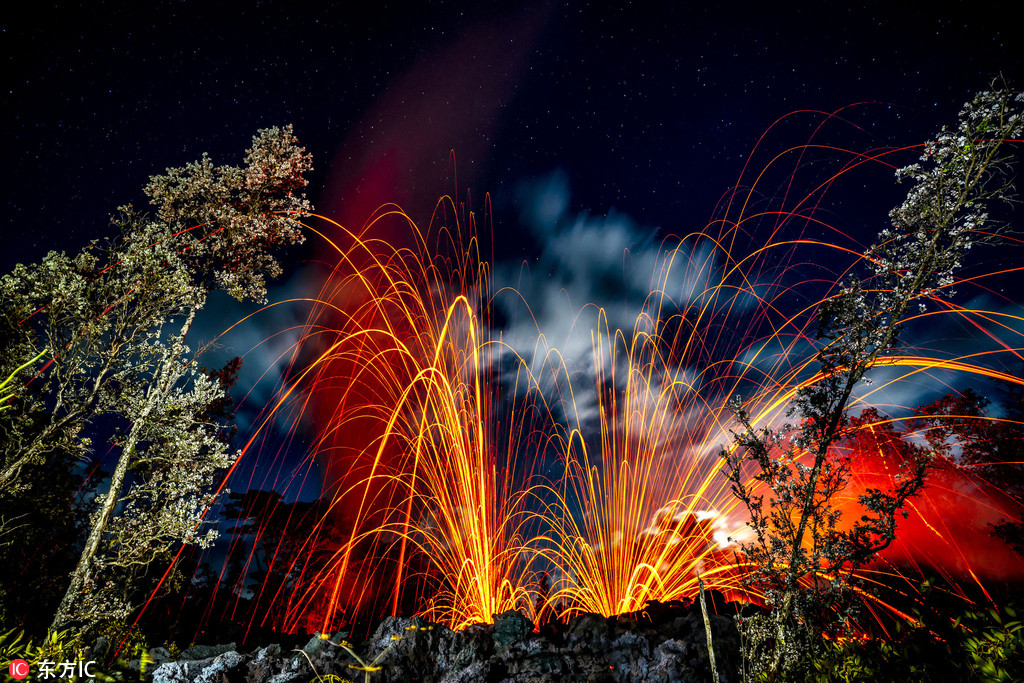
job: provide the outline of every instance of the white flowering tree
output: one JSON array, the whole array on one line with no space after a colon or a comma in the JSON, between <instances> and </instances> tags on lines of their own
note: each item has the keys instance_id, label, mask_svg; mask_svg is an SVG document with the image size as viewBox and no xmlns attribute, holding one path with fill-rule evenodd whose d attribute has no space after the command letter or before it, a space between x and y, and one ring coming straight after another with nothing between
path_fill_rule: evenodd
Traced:
<instances>
[{"instance_id":1,"label":"white flowering tree","mask_svg":"<svg viewBox=\"0 0 1024 683\"><path fill-rule=\"evenodd\" d=\"M20 266L3 278L1 371L48 348L49 361L9 409L0 485L9 497L25 486L19 475L58 453L88 454L94 435L108 436L118 457L107 484L96 497L84 546L52 623L54 629L73 623L85 626L104 618L124 617L133 606L127 600L130 582L177 543L209 544L216 532L200 528L217 474L234 459L223 436L224 422L215 409L225 398L225 385L202 371L186 340L197 315L214 289L222 289L239 299L264 299L266 280L281 272L271 248L303 239L296 218L310 210L301 192L312 164L288 127L262 130L254 138L243 167L216 166L207 158L152 178L146 190L158 210L153 220L125 206L115 220L121 236L107 245L94 243L74 258L51 252L39 266Z\"/></svg>"},{"instance_id":2,"label":"white flowering tree","mask_svg":"<svg viewBox=\"0 0 1024 683\"><path fill-rule=\"evenodd\" d=\"M899 170L896 177L914 182L904 202L890 213L892 224L864 255L871 271L863 281L853 279L819 310L819 381L798 391L788 411L800 424L776 429L754 426L739 399L732 406L739 425L733 444L723 451L724 471L737 498L747 506L754 538L742 548L753 568L748 581L765 595L771 612L744 622L753 667L774 680L814 652L823 629L848 615L852 573L894 541L898 516L908 498L921 490L930 459L926 449L909 449L890 490L869 489L859 497L862 519L843 524L835 496L848 486L849 461L836 446L849 435L847 408L871 368L897 347L902 321L910 310L932 296L945 295L972 244L989 239L999 228L987 217L986 204L1009 197L1007 140L1019 139L1024 131L1021 95L994 86L963 107L956 130L943 129L934 142L926 143L920 162Z\"/></svg>"}]
</instances>

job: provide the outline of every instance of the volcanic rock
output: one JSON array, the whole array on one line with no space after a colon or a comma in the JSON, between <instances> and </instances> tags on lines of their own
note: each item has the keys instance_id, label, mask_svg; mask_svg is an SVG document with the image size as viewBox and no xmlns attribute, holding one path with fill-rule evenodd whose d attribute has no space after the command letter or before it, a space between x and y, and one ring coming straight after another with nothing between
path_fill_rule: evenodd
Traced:
<instances>
[{"instance_id":1,"label":"volcanic rock","mask_svg":"<svg viewBox=\"0 0 1024 683\"><path fill-rule=\"evenodd\" d=\"M389 617L383 620L371 637L361 644L346 644L338 633L332 638L316 635L300 650L286 651L279 645L265 646L247 655L236 652L233 645L190 649L189 655L217 653L202 659L183 659L162 664L153 673L153 683L289 683L333 675L346 680L376 683L475 683L482 681L497 683L556 682L561 681L670 683L711 680L703 618L691 605L651 605L642 612L608 618L594 614L580 614L566 626L546 625L540 632L518 611L496 615L494 624L478 624L457 632L416 618ZM721 683L740 680L737 665L739 639L732 618L711 614L710 621ZM722 613L731 611L722 602Z\"/></svg>"}]
</instances>

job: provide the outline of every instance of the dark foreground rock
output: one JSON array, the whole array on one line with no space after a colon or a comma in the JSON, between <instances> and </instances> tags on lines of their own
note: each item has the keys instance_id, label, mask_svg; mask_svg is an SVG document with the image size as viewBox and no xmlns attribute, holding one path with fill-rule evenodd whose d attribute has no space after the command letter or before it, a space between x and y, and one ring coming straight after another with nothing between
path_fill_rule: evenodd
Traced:
<instances>
[{"instance_id":1,"label":"dark foreground rock","mask_svg":"<svg viewBox=\"0 0 1024 683\"><path fill-rule=\"evenodd\" d=\"M244 655L229 646L204 651L197 648L184 652L178 661L162 663L153 673L153 683L285 683L313 681L329 675L353 682L392 683L415 681L430 683L589 681L594 683L619 681L672 683L711 680L704 625L699 610L654 606L642 613L608 618L591 614L579 615L566 626L535 631L531 622L516 611L498 615L493 625L476 625L458 632L414 618L387 617L368 640L357 645L345 643L338 635L329 640L315 636L302 650L286 651L274 644ZM719 677L723 683L740 680L736 666L740 643L732 618L712 615L711 620Z\"/></svg>"}]
</instances>

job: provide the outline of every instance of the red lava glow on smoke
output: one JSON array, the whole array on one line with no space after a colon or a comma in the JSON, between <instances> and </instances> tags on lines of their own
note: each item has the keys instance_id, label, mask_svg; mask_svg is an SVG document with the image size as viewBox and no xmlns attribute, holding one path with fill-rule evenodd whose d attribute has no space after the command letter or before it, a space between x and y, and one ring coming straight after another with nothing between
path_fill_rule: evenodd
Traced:
<instances>
[{"instance_id":1,"label":"red lava glow on smoke","mask_svg":"<svg viewBox=\"0 0 1024 683\"><path fill-rule=\"evenodd\" d=\"M1003 540L993 536L994 526L1005 521L1018 522L1024 517L1022 504L990 483L981 480L952 460L940 457L927 477L925 490L908 502L906 519L899 519L897 538L872 566L881 572L896 571L909 577L942 576L952 586L960 589L965 597L981 598L994 588L1024 581L1024 557ZM859 426L852 450L852 475L843 513L850 519L862 514L854 500L854 495L868 488L890 489L895 466L905 457L901 455L913 442L894 431L888 421L874 423L869 419Z\"/></svg>"},{"instance_id":2,"label":"red lava glow on smoke","mask_svg":"<svg viewBox=\"0 0 1024 683\"><path fill-rule=\"evenodd\" d=\"M969 593L985 592L994 586L1021 581L1024 577L1024 559L1003 540L993 536L994 525L1008 521L1019 521L1023 518L1020 504L992 486L976 480L961 470L950 467L937 469L929 474L925 490L908 504L908 518L899 521L898 538L881 556L885 564L921 575L940 575ZM884 483L884 477L873 477L866 472L859 472L858 480L868 486L878 486Z\"/></svg>"}]
</instances>

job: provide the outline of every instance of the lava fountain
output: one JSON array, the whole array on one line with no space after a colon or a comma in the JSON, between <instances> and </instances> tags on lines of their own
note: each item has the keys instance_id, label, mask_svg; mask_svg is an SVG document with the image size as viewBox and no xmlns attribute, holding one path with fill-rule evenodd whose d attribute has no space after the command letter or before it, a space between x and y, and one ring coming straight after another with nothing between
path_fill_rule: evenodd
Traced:
<instances>
[{"instance_id":1,"label":"lava fountain","mask_svg":"<svg viewBox=\"0 0 1024 683\"><path fill-rule=\"evenodd\" d=\"M594 371L582 373L537 340L539 363L495 334L489 319L493 305L490 265L480 256L474 216L463 219L451 199L442 199L425 233L396 206L384 206L357 232L326 219L310 226L333 250L293 359L293 373L270 412L293 410L315 435L301 477L317 468L327 494L323 511L289 526L297 547L274 558L290 578L258 599L279 606L276 626L334 631L363 614L414 612L454 628L491 621L496 613L516 609L536 620L551 611L563 619L581 611L611 615L637 610L649 602L693 598L699 574L708 587L752 599L736 541L744 541L747 519L720 472L719 452L736 426L726 404L739 393L755 426L781 427L794 392L821 379L815 365L817 310L865 260L862 245L825 220L825 194L841 177L873 167L889 170L897 149L856 150L816 143L813 139L778 154L749 183L745 171L705 229L663 246L647 298L635 313L633 327L615 328L598 305L582 307L596 322L590 334ZM964 321L995 343L982 351L909 344L875 364L876 387L862 389L850 407L909 413L914 403L893 403L894 390L910 388L919 396L934 395L935 388L994 379L1021 386L1023 380L998 368L1005 357L1020 358L1018 316L954 305L937 292L930 298L938 311L901 320L911 338L928 316ZM901 450L922 439L916 431L892 432L884 448L871 431L902 420L881 416L858 420L843 446L854 466L844 514L856 515L859 491L889 484ZM948 511L980 505L1009 520L1019 519L1019 503L966 481L952 453L941 477L948 501L933 487L914 500L906 529L937 534ZM864 573L866 581L897 583L926 550L905 542ZM977 576L971 528L945 540L967 565L947 575L951 582ZM555 416L554 403L572 404L585 393L597 403L597 423ZM373 238L387 222L410 235L409 248ZM1024 563L1008 559L1003 577L1024 577ZM812 166L818 175L799 192L803 170ZM553 477L539 471L553 461L561 468ZM984 273L960 284L982 286ZM831 159L832 167L821 173L821 158Z\"/></svg>"}]
</instances>

